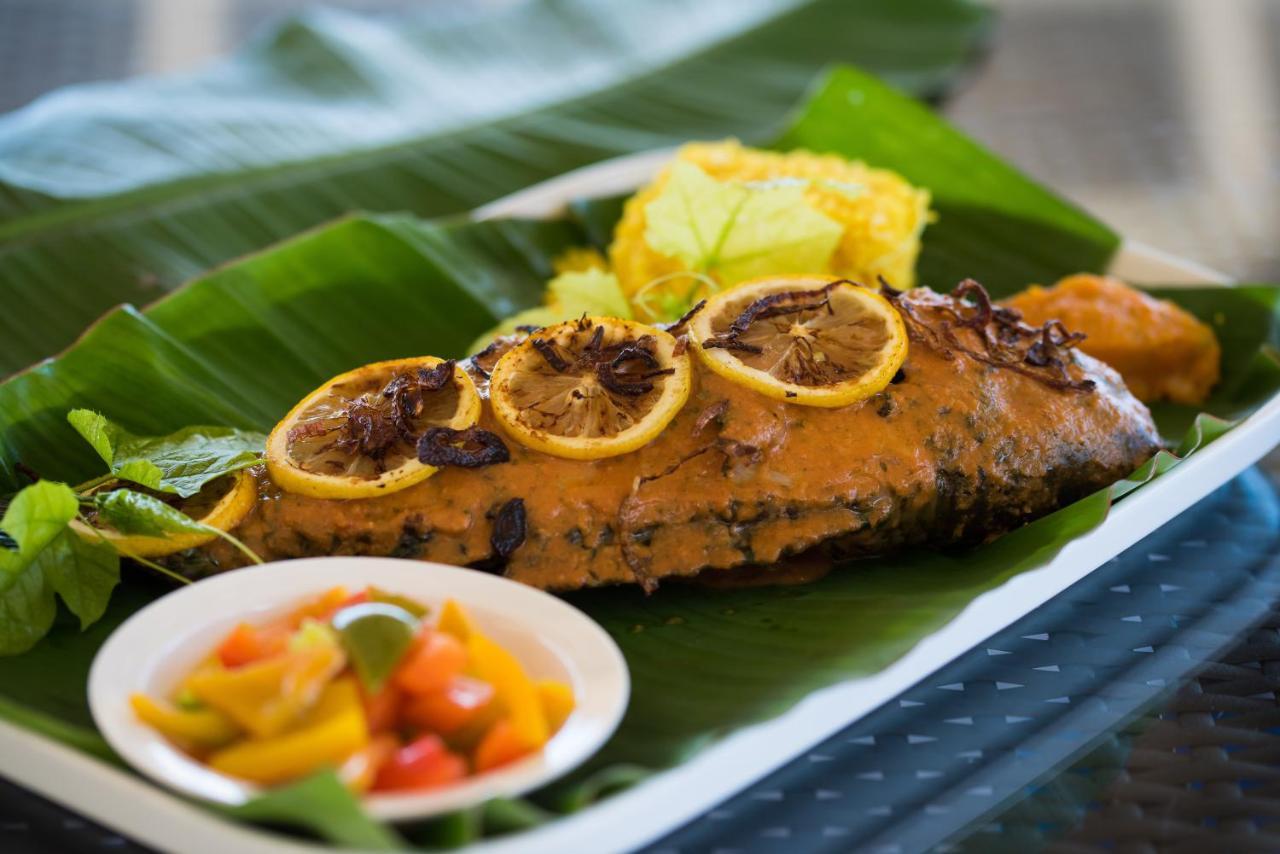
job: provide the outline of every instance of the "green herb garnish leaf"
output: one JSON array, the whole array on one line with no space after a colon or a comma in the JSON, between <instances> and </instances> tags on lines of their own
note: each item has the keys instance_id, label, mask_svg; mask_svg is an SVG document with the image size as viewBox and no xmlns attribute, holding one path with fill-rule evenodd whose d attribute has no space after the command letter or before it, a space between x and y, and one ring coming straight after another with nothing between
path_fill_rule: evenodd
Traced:
<instances>
[{"instance_id":1,"label":"green herb garnish leaf","mask_svg":"<svg viewBox=\"0 0 1280 854\"><path fill-rule=\"evenodd\" d=\"M14 655L27 651L48 633L56 615L56 603L52 588L44 574L31 565L10 581L0 594L0 655Z\"/></svg>"},{"instance_id":2,"label":"green herb garnish leaf","mask_svg":"<svg viewBox=\"0 0 1280 854\"><path fill-rule=\"evenodd\" d=\"M676 161L661 194L646 206L646 242L658 253L679 259L691 272L710 273L725 287L750 278L780 271L819 272L828 269L831 256L843 233L843 226L811 206L804 196L804 183L778 182L755 186L713 179L692 163Z\"/></svg>"},{"instance_id":3,"label":"green herb garnish leaf","mask_svg":"<svg viewBox=\"0 0 1280 854\"><path fill-rule=\"evenodd\" d=\"M62 532L78 512L78 502L75 492L65 484L47 481L40 481L21 490L10 503L0 521L0 529L16 543L17 549L0 549L0 571L8 575L8 579L0 577L0 589L22 571Z\"/></svg>"},{"instance_id":4,"label":"green herb garnish leaf","mask_svg":"<svg viewBox=\"0 0 1280 854\"><path fill-rule=\"evenodd\" d=\"M218 533L217 529L204 525L155 497L126 489L118 489L96 495L94 501L101 521L122 534L155 537L164 537L173 534L193 534Z\"/></svg>"},{"instance_id":5,"label":"green herb garnish leaf","mask_svg":"<svg viewBox=\"0 0 1280 854\"><path fill-rule=\"evenodd\" d=\"M74 490L60 482L40 481L18 492L0 521L0 529L17 544L15 549L0 549L0 639L0 656L26 652L50 630L56 613L56 596L60 596L84 628L101 618L119 578L119 559L114 549L102 541L84 539L67 526L76 516L80 505Z\"/></svg>"},{"instance_id":6,"label":"green herb garnish leaf","mask_svg":"<svg viewBox=\"0 0 1280 854\"><path fill-rule=\"evenodd\" d=\"M296 827L314 831L327 840L347 848L355 848L365 851L406 851L406 844L392 828L369 817L364 811L358 797L340 781L332 770L325 770L297 782L264 791L245 803L235 807L214 807L230 816L251 821Z\"/></svg>"},{"instance_id":7,"label":"green herb garnish leaf","mask_svg":"<svg viewBox=\"0 0 1280 854\"><path fill-rule=\"evenodd\" d=\"M104 460L117 478L130 481L154 490L189 497L197 493L209 481L257 463L266 444L262 434L225 427L200 426L188 427L163 437L139 437L131 434L102 415L86 409L74 409L68 415L68 421Z\"/></svg>"},{"instance_id":8,"label":"green herb garnish leaf","mask_svg":"<svg viewBox=\"0 0 1280 854\"><path fill-rule=\"evenodd\" d=\"M333 616L331 622L357 674L365 688L372 693L380 691L386 680L393 672L411 646L419 628L419 621L408 611L398 605L382 602L369 602L350 606L341 610Z\"/></svg>"},{"instance_id":9,"label":"green herb garnish leaf","mask_svg":"<svg viewBox=\"0 0 1280 854\"><path fill-rule=\"evenodd\" d=\"M120 558L118 552L108 543L101 539L82 536L70 529L65 529L40 555L36 563L69 610L78 617L82 631L96 622L105 612L112 593L120 578Z\"/></svg>"}]
</instances>

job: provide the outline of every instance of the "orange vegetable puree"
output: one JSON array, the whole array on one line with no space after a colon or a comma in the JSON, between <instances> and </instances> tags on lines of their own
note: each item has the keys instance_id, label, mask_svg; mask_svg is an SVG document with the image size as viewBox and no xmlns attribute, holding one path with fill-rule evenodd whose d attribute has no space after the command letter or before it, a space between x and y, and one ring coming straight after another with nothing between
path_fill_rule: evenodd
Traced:
<instances>
[{"instance_id":1,"label":"orange vegetable puree","mask_svg":"<svg viewBox=\"0 0 1280 854\"><path fill-rule=\"evenodd\" d=\"M1063 279L1050 288L1034 286L1004 302L1022 313L1025 320L1035 326L1056 318L1070 330L1088 335L1079 348L1118 370L1132 393L1144 402L1163 400L1194 405L1203 402L1219 379L1221 350L1213 329L1170 301L1158 300L1111 277L1080 273Z\"/></svg>"}]
</instances>

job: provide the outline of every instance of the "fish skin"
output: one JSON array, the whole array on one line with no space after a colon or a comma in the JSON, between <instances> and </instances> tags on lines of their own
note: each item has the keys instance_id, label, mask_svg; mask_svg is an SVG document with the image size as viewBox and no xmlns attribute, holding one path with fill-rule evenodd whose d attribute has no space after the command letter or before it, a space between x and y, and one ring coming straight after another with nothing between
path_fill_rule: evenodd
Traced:
<instances>
[{"instance_id":1,"label":"fish skin","mask_svg":"<svg viewBox=\"0 0 1280 854\"><path fill-rule=\"evenodd\" d=\"M558 590L634 582L653 590L662 579L751 564L768 564L818 545L847 556L883 556L913 546L944 548L980 544L1127 476L1160 448L1160 438L1148 410L1129 393L1114 370L1077 350L1070 351L1069 376L1094 380L1093 391L1066 390L922 341L913 341L899 381L864 402L835 410L805 407L769 399L695 365L690 401L659 438L632 454L596 461L563 460L525 449L509 439L511 462L475 470L447 469L400 493L373 499L330 501L285 494L259 471L260 501L235 533L266 560L325 554L391 555L456 564L494 566L490 537L497 509L516 497L525 501L526 541L495 571L540 588ZM213 544L195 562L206 571L237 565L240 558L223 544ZM953 300L918 290L908 295L927 316ZM497 430L487 407L481 425Z\"/></svg>"}]
</instances>

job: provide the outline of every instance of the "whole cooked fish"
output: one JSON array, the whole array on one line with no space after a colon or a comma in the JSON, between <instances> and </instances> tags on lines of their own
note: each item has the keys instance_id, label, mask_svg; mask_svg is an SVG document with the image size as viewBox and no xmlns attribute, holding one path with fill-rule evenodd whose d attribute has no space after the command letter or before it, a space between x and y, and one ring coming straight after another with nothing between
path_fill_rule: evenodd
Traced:
<instances>
[{"instance_id":1,"label":"whole cooked fish","mask_svg":"<svg viewBox=\"0 0 1280 854\"><path fill-rule=\"evenodd\" d=\"M337 501L286 494L259 471L260 500L235 533L266 560L330 554L383 555L488 567L532 586L560 590L615 583L639 583L651 589L664 577L693 575L705 569L767 564L822 543L851 556L885 555L907 546L954 546L986 541L1124 477L1155 452L1160 439L1147 409L1128 392L1113 369L1073 348L1077 338L1053 323L1031 332L1010 309L994 308L978 286L968 282L951 297L920 289L902 294L888 290L912 337L908 358L891 386L859 404L837 409L803 407L766 398L695 365L690 401L656 441L631 454L589 462L554 458L509 441L510 461L477 469L447 468L409 489L378 498ZM203 550L202 558L213 570L237 565L239 555L220 542ZM481 388L501 344L466 364ZM497 431L488 411L480 426Z\"/></svg>"}]
</instances>

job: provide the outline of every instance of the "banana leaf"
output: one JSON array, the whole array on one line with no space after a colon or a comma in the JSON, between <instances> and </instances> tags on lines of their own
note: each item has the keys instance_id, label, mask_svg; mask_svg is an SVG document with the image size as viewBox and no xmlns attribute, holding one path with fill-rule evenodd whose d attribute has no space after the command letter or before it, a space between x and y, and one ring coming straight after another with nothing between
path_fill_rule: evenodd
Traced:
<instances>
[{"instance_id":1,"label":"banana leaf","mask_svg":"<svg viewBox=\"0 0 1280 854\"><path fill-rule=\"evenodd\" d=\"M501 316L537 301L553 255L607 231L606 205L578 206L591 216L554 221L426 222L405 214L349 217L209 273L144 311L126 307L108 314L64 355L0 384L0 490L19 486L18 459L51 477L75 480L93 471L93 461L64 422L66 410L81 405L104 410L137 434L159 433L192 423L221 423L264 430L321 380L360 363L412 353L460 354L473 337ZM1158 456L1130 479L1071 505L983 548L957 555L918 553L844 567L805 587L717 591L670 584L649 598L630 588L589 591L570 597L613 635L626 656L633 680L633 702L619 732L586 769L525 802L503 802L406 831L415 844L443 844L517 828L575 809L650 772L687 760L707 744L744 725L776 715L818 688L881 669L950 619L979 594L1048 559L1067 542L1102 522L1111 504L1215 438L1280 388L1280 370L1274 357L1280 318L1280 288L1176 289L1161 292L1214 324L1224 345L1224 380L1207 409L1217 418L1174 407L1158 412L1165 434L1191 426L1181 447ZM1046 280L1072 269L1101 269L1118 240L1102 225L1008 168L914 103L853 69L838 69L825 80L782 139L899 168L917 181L930 180L945 216L926 233L926 245L942 232L945 251L927 250L933 283L945 286L963 277ZM47 640L26 655L0 660L0 715L95 755L110 755L88 717L83 682L94 653L113 627L165 589L138 571L128 577L103 620L83 632L64 614ZM367 829L329 822L308 828L334 840L369 836ZM847 131L868 117L893 131L882 135ZM983 182L984 192L971 194L952 172ZM921 163L943 156L951 168ZM307 814L290 798L289 815Z\"/></svg>"},{"instance_id":2,"label":"banana leaf","mask_svg":"<svg viewBox=\"0 0 1280 854\"><path fill-rule=\"evenodd\" d=\"M145 303L206 270L351 210L408 211L427 217L459 212L578 166L618 154L710 137L770 138L820 68L833 61L856 61L916 95L937 96L956 79L989 29L990 11L972 0L676 0L544 0L501 4L443 4L391 19L320 10L287 20L220 65L187 76L68 88L0 120L0 377L64 348L93 319L116 303Z\"/></svg>"}]
</instances>

